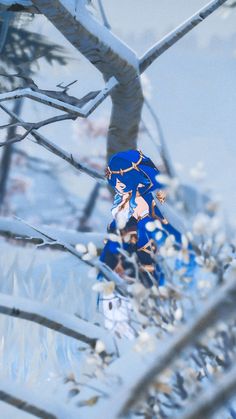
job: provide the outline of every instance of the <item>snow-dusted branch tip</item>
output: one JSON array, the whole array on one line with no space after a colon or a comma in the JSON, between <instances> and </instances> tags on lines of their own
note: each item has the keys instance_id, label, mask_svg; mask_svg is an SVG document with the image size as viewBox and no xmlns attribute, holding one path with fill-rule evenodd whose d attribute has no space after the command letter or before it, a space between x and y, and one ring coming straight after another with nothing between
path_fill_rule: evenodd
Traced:
<instances>
[{"instance_id":1,"label":"snow-dusted branch tip","mask_svg":"<svg viewBox=\"0 0 236 419\"><path fill-rule=\"evenodd\" d=\"M102 400L97 407L96 414L105 419L115 419L126 416L131 408L146 395L149 387L152 383L165 368L170 365L178 358L180 353L196 343L199 338L206 332L207 328L212 326L219 320L224 320L235 312L236 284L236 275L234 275L227 283L220 287L205 305L201 308L201 312L194 320L183 326L179 332L162 343L151 334L153 351L147 352L138 352L132 349L119 359L111 364L107 370L107 374L113 374L119 377L120 386L114 390L113 386L110 389L103 385L102 389L111 396L105 400ZM84 395L81 393L76 400L77 403ZM98 385L98 381L91 383ZM109 411L109 416L105 413Z\"/></svg>"},{"instance_id":2,"label":"snow-dusted branch tip","mask_svg":"<svg viewBox=\"0 0 236 419\"><path fill-rule=\"evenodd\" d=\"M172 31L164 37L152 47L141 57L139 61L140 73L144 72L155 60L157 58L196 26L204 20L218 8L228 0L213 0L205 6Z\"/></svg>"},{"instance_id":3,"label":"snow-dusted branch tip","mask_svg":"<svg viewBox=\"0 0 236 419\"><path fill-rule=\"evenodd\" d=\"M104 233L88 232L78 232L73 230L60 228L60 227L47 226L43 225L42 230L46 229L48 233L54 236L56 235L58 239L66 242L73 246L79 243L79 244L88 245L89 242L93 242L98 249L102 249L104 245ZM35 243L40 243L42 240L42 235L34 230L29 226L23 224L19 221L15 219L4 217L0 217L0 235L7 237L15 238L20 239L26 239Z\"/></svg>"},{"instance_id":4,"label":"snow-dusted branch tip","mask_svg":"<svg viewBox=\"0 0 236 419\"><path fill-rule=\"evenodd\" d=\"M227 372L221 377L213 384L208 387L208 389L198 395L197 399L193 404L193 401L187 410L183 413L176 419L192 419L207 418L212 417L212 414L216 412L219 408L225 406L226 402L233 396L235 396L236 388L236 365L231 370Z\"/></svg>"},{"instance_id":5,"label":"snow-dusted branch tip","mask_svg":"<svg viewBox=\"0 0 236 419\"><path fill-rule=\"evenodd\" d=\"M106 330L101 327L89 323L72 315L61 313L59 310L53 309L42 303L8 295L0 294L0 313L6 315L30 321L36 323L70 337L83 342L94 348L98 339L99 340L103 341L107 352L111 353L115 353L115 347L111 335L107 334Z\"/></svg>"},{"instance_id":6,"label":"snow-dusted branch tip","mask_svg":"<svg viewBox=\"0 0 236 419\"><path fill-rule=\"evenodd\" d=\"M74 104L69 103L71 97L64 93L60 92L56 92L44 91L35 87L33 88L29 87L20 89L16 89L12 91L0 94L0 102L26 97L42 103L60 110L74 114L78 117L86 118L89 115L104 101L106 97L110 94L114 87L118 85L118 82L115 77L111 77L108 81L103 89L94 97L92 99L88 98L88 100L82 107L73 105ZM80 101L78 98L78 102Z\"/></svg>"},{"instance_id":7,"label":"snow-dusted branch tip","mask_svg":"<svg viewBox=\"0 0 236 419\"><path fill-rule=\"evenodd\" d=\"M78 170L92 177L102 184L107 184L104 176L95 170L91 169L80 162L75 158L74 158L72 154L64 150L49 140L41 134L35 129L30 129L29 132L35 139L37 143L49 151L66 161ZM4 106L0 104L0 108L9 115L15 120L18 121L23 128L28 129L29 124L24 122L22 119L13 112ZM25 139L25 134L24 137Z\"/></svg>"},{"instance_id":8,"label":"snow-dusted branch tip","mask_svg":"<svg viewBox=\"0 0 236 419\"><path fill-rule=\"evenodd\" d=\"M17 217L16 217L22 224L29 227L41 235L41 238L46 239L47 244L59 245L80 260L86 264L91 267L95 267L99 272L101 272L108 281L112 281L115 283L116 287L121 294L127 293L127 289L126 285L125 280L118 275L118 274L111 270L109 266L99 260L95 259L85 259L81 253L77 251L75 247L74 247L69 244L64 240L59 239L58 235L50 233L47 229L41 227L37 227L32 225Z\"/></svg>"},{"instance_id":9,"label":"snow-dusted branch tip","mask_svg":"<svg viewBox=\"0 0 236 419\"><path fill-rule=\"evenodd\" d=\"M1 0L0 3L0 11L19 12L38 13L39 13L39 10L34 6L30 0Z\"/></svg>"},{"instance_id":10,"label":"snow-dusted branch tip","mask_svg":"<svg viewBox=\"0 0 236 419\"><path fill-rule=\"evenodd\" d=\"M30 388L25 387L21 384L17 384L14 382L9 380L1 379L0 386L0 400L14 407L23 411L44 419L64 419L68 418L73 419L78 419L78 412L76 408L69 407L68 405L64 405L56 398L52 396L47 395L46 397L42 397L39 392L35 392Z\"/></svg>"}]
</instances>

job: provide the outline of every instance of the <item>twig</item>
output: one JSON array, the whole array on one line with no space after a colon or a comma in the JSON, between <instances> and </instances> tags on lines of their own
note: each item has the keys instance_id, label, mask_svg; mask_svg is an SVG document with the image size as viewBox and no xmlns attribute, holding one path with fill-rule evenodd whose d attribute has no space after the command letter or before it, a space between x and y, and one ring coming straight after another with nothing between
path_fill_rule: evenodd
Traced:
<instances>
[{"instance_id":1,"label":"twig","mask_svg":"<svg viewBox=\"0 0 236 419\"><path fill-rule=\"evenodd\" d=\"M108 281L114 281L119 292L123 295L126 293L126 286L125 281L111 270L109 266L99 260L88 260L83 257L74 247L69 244L46 232L45 232L40 228L34 226L17 217L14 217L19 221L31 228L45 237L54 245L55 244L62 246L63 248L89 266L94 267L100 271Z\"/></svg>"},{"instance_id":2,"label":"twig","mask_svg":"<svg viewBox=\"0 0 236 419\"><path fill-rule=\"evenodd\" d=\"M74 158L72 154L62 149L44 137L44 136L33 129L30 133L36 140L37 143L42 146L49 151L66 161L78 170L85 173L90 176L94 178L102 184L107 184L104 176L96 171L87 167ZM6 113L20 122L22 127L28 127L28 124L26 123L19 117L3 105L0 104L0 108L4 110Z\"/></svg>"},{"instance_id":3,"label":"twig","mask_svg":"<svg viewBox=\"0 0 236 419\"><path fill-rule=\"evenodd\" d=\"M179 40L207 17L211 14L228 0L213 0L188 19L180 25L158 42L145 53L139 60L140 73L143 73L156 59Z\"/></svg>"},{"instance_id":4,"label":"twig","mask_svg":"<svg viewBox=\"0 0 236 419\"><path fill-rule=\"evenodd\" d=\"M111 26L108 21L105 11L104 7L103 6L102 0L98 0L98 3L100 12L103 22L104 26L109 30L111 30Z\"/></svg>"},{"instance_id":5,"label":"twig","mask_svg":"<svg viewBox=\"0 0 236 419\"><path fill-rule=\"evenodd\" d=\"M16 89L12 91L0 94L0 102L19 98L23 97L27 97L36 101L47 105L51 107L71 113L75 116L85 118L89 116L105 99L118 84L118 82L115 77L111 77L108 81L103 89L99 92L92 92L83 99L78 99L70 96L62 92L42 90L35 87L33 88L31 87ZM83 104L82 107L71 104L75 102ZM85 104L82 103L85 101Z\"/></svg>"}]
</instances>

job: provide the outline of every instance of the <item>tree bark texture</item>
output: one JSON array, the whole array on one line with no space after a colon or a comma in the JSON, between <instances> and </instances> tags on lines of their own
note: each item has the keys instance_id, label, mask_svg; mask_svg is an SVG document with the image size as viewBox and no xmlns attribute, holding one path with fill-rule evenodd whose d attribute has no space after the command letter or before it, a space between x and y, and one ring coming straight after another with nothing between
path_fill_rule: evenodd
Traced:
<instances>
[{"instance_id":1,"label":"tree bark texture","mask_svg":"<svg viewBox=\"0 0 236 419\"><path fill-rule=\"evenodd\" d=\"M111 76L115 76L120 84L111 92L112 109L107 141L107 155L108 159L113 154L122 150L135 149L137 145L137 138L143 103L143 95L139 76L138 63L138 58L134 52L117 38L106 28L101 25L87 12L86 15L86 25L80 21L80 13L73 15L60 0L53 0L49 2L46 0L33 0L33 4L39 9L66 38L75 48L79 51L102 73L106 82ZM106 32L107 39L105 43L98 34ZM86 10L84 5L79 2L79 6ZM121 50L121 54L117 51Z\"/></svg>"}]
</instances>

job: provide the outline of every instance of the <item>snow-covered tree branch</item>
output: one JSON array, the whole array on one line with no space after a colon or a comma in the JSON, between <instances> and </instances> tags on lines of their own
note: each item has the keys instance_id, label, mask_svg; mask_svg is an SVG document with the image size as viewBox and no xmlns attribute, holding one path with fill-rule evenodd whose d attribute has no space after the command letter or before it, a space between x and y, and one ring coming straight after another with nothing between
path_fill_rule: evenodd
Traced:
<instances>
[{"instance_id":1,"label":"snow-covered tree branch","mask_svg":"<svg viewBox=\"0 0 236 419\"><path fill-rule=\"evenodd\" d=\"M78 170L79 170L98 180L100 182L105 184L105 179L103 175L99 173L94 170L87 167L73 157L73 155L62 149L58 146L47 139L41 134L35 130L34 126L30 125L30 129L28 123L25 124L23 120L3 105L0 105L1 110L2 109L14 119L19 122L22 127L26 129L26 133L28 136L29 132L35 139L37 143L54 154L66 161ZM16 141L14 140L13 142L18 142L23 140L26 136L24 133L22 136L17 137ZM38 127L43 126L39 123Z\"/></svg>"},{"instance_id":2,"label":"snow-covered tree branch","mask_svg":"<svg viewBox=\"0 0 236 419\"><path fill-rule=\"evenodd\" d=\"M218 8L224 4L228 0L212 0L205 6L184 22L172 31L161 40L143 55L140 59L140 73L144 72L157 58L189 32L211 14Z\"/></svg>"},{"instance_id":3,"label":"snow-covered tree branch","mask_svg":"<svg viewBox=\"0 0 236 419\"><path fill-rule=\"evenodd\" d=\"M22 388L22 385L16 384L14 381L4 380L1 379L0 390L0 400L6 403L23 411L31 414L37 417L55 419L64 419L67 417L73 419L77 418L77 413L76 409L68 408L62 403L58 402L58 400L52 397L50 398L45 398L37 393L39 392L35 392L30 388Z\"/></svg>"},{"instance_id":4,"label":"snow-covered tree branch","mask_svg":"<svg viewBox=\"0 0 236 419\"><path fill-rule=\"evenodd\" d=\"M24 319L36 323L60 333L78 340L95 348L97 341L99 340L103 341L107 352L111 353L116 351L112 337L109 336L103 328L96 326L74 316L60 313L60 311L52 309L46 305L20 298L16 298L2 294L0 294L0 313L5 315L14 317L20 319Z\"/></svg>"},{"instance_id":5,"label":"snow-covered tree branch","mask_svg":"<svg viewBox=\"0 0 236 419\"><path fill-rule=\"evenodd\" d=\"M0 102L26 97L42 103L57 109L71 113L71 119L75 119L75 117L86 117L92 113L102 102L110 93L114 87L118 84L117 80L113 76L107 83L103 90L99 92L92 92L88 94L82 99L78 99L70 96L65 93L54 91L44 91L34 86L33 88L16 89L13 91L0 94ZM63 117L63 118L58 117L53 120L53 122L59 121L67 118ZM38 127L39 128L49 123L48 121L44 124L41 122Z\"/></svg>"},{"instance_id":6,"label":"snow-covered tree branch","mask_svg":"<svg viewBox=\"0 0 236 419\"><path fill-rule=\"evenodd\" d=\"M116 389L110 388L110 399L101 399L95 413L108 418L124 417L147 393L151 385L165 369L173 363L181 354L198 341L202 334L206 333L208 327L212 327L219 320L225 320L230 316L234 315L235 310L236 278L233 268L233 275L230 280L215 293L195 320L185 326L174 336L161 344L152 334L148 335L144 343L142 343L142 337L138 338L132 349L126 354L111 365L105 373L116 376L121 384ZM75 401L82 400L91 397L92 392L87 389L82 392ZM150 349L143 352L141 349L143 344L149 345ZM99 387L108 392L108 389L101 380ZM97 386L99 381L95 380L90 383ZM109 411L109 417L105 414ZM130 366L127 371L126 365Z\"/></svg>"}]
</instances>

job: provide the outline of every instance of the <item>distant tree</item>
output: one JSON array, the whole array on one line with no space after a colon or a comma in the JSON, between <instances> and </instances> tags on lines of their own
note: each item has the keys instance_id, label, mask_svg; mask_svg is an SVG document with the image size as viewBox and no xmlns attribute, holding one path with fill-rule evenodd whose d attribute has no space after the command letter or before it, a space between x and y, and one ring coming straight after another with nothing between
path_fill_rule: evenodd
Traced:
<instances>
[{"instance_id":1,"label":"distant tree","mask_svg":"<svg viewBox=\"0 0 236 419\"><path fill-rule=\"evenodd\" d=\"M31 19L12 12L8 13L6 12L2 14L0 33L0 49L1 53L0 66L0 88L1 92L12 90L19 87L19 78L12 76L6 78L3 74L24 74L24 76L33 76L36 65L36 60L41 57L45 59L50 64L56 62L62 65L66 65L67 61L64 49L59 45L49 42L45 36L30 32L21 27L24 21L24 27L28 22ZM11 164L14 144L9 144L3 150L0 166L0 209L4 201ZM6 140L7 141L16 136L17 130L17 125L10 125L7 131ZM14 105L13 111L16 115L20 115L23 103L23 99L18 99ZM10 124L16 121L11 120Z\"/></svg>"}]
</instances>

